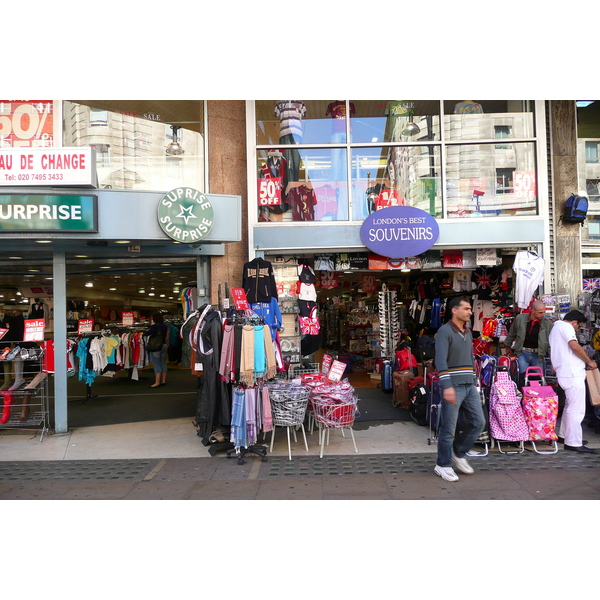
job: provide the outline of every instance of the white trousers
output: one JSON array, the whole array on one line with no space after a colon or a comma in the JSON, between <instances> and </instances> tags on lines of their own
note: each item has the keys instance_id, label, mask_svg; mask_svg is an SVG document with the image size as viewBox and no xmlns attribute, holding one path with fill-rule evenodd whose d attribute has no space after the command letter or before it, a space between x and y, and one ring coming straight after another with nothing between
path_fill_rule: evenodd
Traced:
<instances>
[{"instance_id":1,"label":"white trousers","mask_svg":"<svg viewBox=\"0 0 600 600\"><path fill-rule=\"evenodd\" d=\"M583 442L581 424L585 416L585 403L586 399L585 378L561 378L557 378L559 384L564 391L566 396L565 405L562 414L558 435L563 438L566 445L577 447L582 446Z\"/></svg>"}]
</instances>

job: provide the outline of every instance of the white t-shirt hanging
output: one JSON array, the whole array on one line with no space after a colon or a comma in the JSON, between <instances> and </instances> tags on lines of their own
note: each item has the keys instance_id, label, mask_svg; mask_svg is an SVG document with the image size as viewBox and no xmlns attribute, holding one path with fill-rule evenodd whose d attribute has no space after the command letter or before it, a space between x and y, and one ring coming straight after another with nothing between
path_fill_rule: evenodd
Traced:
<instances>
[{"instance_id":1,"label":"white t-shirt hanging","mask_svg":"<svg viewBox=\"0 0 600 600\"><path fill-rule=\"evenodd\" d=\"M453 290L457 292L464 291L470 291L474 288L471 280L472 276L471 271L467 270L460 270L453 273Z\"/></svg>"},{"instance_id":2,"label":"white t-shirt hanging","mask_svg":"<svg viewBox=\"0 0 600 600\"><path fill-rule=\"evenodd\" d=\"M543 281L544 277L545 260L535 253L527 251L517 251L513 265L513 270L515 274L515 301L520 308L528 308L537 289Z\"/></svg>"},{"instance_id":3,"label":"white t-shirt hanging","mask_svg":"<svg viewBox=\"0 0 600 600\"><path fill-rule=\"evenodd\" d=\"M299 282L299 292L298 297L300 300L311 301L316 302L317 298L316 288L314 284L310 284Z\"/></svg>"}]
</instances>

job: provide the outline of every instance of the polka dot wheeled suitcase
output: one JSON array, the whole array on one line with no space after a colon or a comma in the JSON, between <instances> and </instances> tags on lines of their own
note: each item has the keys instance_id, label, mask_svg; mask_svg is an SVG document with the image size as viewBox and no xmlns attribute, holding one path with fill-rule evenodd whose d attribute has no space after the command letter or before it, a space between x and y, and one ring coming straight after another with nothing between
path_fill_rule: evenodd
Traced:
<instances>
[{"instance_id":1,"label":"polka dot wheeled suitcase","mask_svg":"<svg viewBox=\"0 0 600 600\"><path fill-rule=\"evenodd\" d=\"M525 384L523 388L523 411L529 431L529 440L535 452L541 454L555 454L558 450L557 437L555 429L558 412L558 395L552 387L546 384L541 367L528 367L525 374ZM535 442L545 442L550 445L550 449L540 449Z\"/></svg>"}]
</instances>

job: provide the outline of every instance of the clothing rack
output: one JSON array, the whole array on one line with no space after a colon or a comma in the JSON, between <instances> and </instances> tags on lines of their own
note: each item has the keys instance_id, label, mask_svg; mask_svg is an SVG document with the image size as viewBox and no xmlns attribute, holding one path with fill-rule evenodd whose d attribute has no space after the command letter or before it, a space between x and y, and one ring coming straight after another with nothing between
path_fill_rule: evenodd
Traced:
<instances>
[{"instance_id":1,"label":"clothing rack","mask_svg":"<svg viewBox=\"0 0 600 600\"><path fill-rule=\"evenodd\" d=\"M68 400L68 402L73 402L77 401L82 404L86 402L91 399L111 399L111 397L95 395L92 394L92 384L86 384L86 397L72 400ZM110 329L103 329L98 331L78 334L70 334L67 338L97 337L106 334L112 334Z\"/></svg>"}]
</instances>

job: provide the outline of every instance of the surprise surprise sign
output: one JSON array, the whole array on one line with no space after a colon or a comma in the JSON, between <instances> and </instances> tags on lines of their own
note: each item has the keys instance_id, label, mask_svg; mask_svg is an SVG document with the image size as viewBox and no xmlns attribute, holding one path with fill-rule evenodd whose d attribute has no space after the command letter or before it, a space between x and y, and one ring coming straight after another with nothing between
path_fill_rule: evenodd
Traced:
<instances>
[{"instance_id":1,"label":"surprise surprise sign","mask_svg":"<svg viewBox=\"0 0 600 600\"><path fill-rule=\"evenodd\" d=\"M366 247L376 254L392 258L401 258L418 255L433 247L439 236L439 226L436 219L423 210L409 206L393 206L376 211L367 217L361 227L361 238Z\"/></svg>"}]
</instances>

